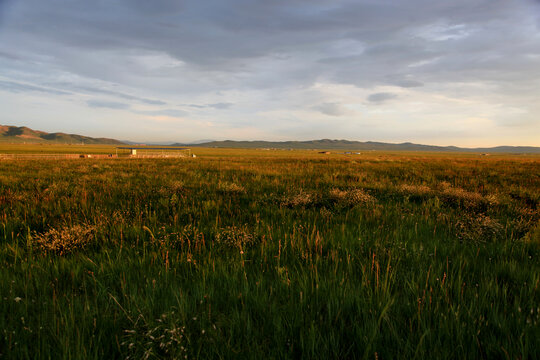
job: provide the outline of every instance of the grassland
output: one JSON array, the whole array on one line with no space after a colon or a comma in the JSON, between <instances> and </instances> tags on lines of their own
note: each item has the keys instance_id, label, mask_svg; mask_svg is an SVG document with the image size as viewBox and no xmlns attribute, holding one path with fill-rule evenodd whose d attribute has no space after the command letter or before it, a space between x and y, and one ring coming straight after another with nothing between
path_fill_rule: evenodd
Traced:
<instances>
[{"instance_id":1,"label":"grassland","mask_svg":"<svg viewBox=\"0 0 540 360\"><path fill-rule=\"evenodd\" d=\"M375 359L444 358L487 358L531 359L540 357L540 157L523 156L491 156L414 153L373 153L351 156L300 151L278 151L197 149L197 159L25 160L0 160L0 358L88 358L352 358ZM0 152L33 152L31 148L3 145ZM51 152L74 151L71 147L44 150ZM110 148L96 147L96 153L110 153Z\"/></svg>"}]
</instances>

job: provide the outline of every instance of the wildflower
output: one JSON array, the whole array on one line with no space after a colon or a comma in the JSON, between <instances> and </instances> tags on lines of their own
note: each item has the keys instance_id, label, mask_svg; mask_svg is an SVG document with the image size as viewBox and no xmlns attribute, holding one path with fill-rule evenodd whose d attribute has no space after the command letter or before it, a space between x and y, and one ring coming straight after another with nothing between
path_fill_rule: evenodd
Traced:
<instances>
[{"instance_id":1,"label":"wildflower","mask_svg":"<svg viewBox=\"0 0 540 360\"><path fill-rule=\"evenodd\" d=\"M14 300L14 301L18 303L19 302L23 299L19 297L15 297Z\"/></svg>"}]
</instances>

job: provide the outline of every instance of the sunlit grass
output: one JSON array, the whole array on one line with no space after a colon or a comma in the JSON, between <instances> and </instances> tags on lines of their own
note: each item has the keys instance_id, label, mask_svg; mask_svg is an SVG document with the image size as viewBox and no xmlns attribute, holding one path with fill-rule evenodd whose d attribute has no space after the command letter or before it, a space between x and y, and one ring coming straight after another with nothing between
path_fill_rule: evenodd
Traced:
<instances>
[{"instance_id":1,"label":"sunlit grass","mask_svg":"<svg viewBox=\"0 0 540 360\"><path fill-rule=\"evenodd\" d=\"M507 156L480 157L474 154L374 153L351 156L335 153L327 155L311 151L277 151L225 149L196 149L197 159L77 159L66 161L0 160L0 358L284 358L295 357L340 358L536 358L540 356L540 286L539 240L540 162L539 157ZM64 146L46 149L52 153L83 151ZM96 153L111 153L111 147L92 147ZM17 147L17 151L36 152L36 148ZM14 150L2 144L1 152Z\"/></svg>"}]
</instances>

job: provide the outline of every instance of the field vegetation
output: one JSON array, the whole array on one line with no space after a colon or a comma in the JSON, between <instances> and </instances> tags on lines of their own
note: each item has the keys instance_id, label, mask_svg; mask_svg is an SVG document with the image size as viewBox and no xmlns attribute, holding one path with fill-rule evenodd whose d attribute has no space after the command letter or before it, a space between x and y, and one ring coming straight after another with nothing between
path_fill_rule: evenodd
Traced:
<instances>
[{"instance_id":1,"label":"field vegetation","mask_svg":"<svg viewBox=\"0 0 540 360\"><path fill-rule=\"evenodd\" d=\"M540 156L481 156L475 154L381 153L323 155L313 151L285 151L197 149L197 159L146 159L0 160L0 358L154 359L159 358L343 358L381 359L440 358L540 358ZM0 152L33 152L21 146L3 145ZM112 148L96 147L95 153L113 152ZM49 152L74 151L66 146Z\"/></svg>"}]
</instances>

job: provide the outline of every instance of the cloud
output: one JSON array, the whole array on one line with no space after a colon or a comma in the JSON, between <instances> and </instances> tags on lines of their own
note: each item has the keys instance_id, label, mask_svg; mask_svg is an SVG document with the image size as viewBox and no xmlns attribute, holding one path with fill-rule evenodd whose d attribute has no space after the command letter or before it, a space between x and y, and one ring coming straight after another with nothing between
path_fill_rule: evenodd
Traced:
<instances>
[{"instance_id":1,"label":"cloud","mask_svg":"<svg viewBox=\"0 0 540 360\"><path fill-rule=\"evenodd\" d=\"M154 105L166 105L166 102L159 100L143 98L126 94L119 92L102 89L93 88L85 87L80 87L79 89L86 92L105 95L109 95L123 99L127 100L131 100L145 104Z\"/></svg>"},{"instance_id":2,"label":"cloud","mask_svg":"<svg viewBox=\"0 0 540 360\"><path fill-rule=\"evenodd\" d=\"M516 26L515 20L530 14L534 5L510 1L488 6L486 0L467 1L459 0L450 4L435 4L426 0L412 0L406 3L389 2L345 1L335 4L320 0L307 4L300 2L286 4L282 2L268 3L256 1L247 5L235 0L211 1L204 5L188 0L177 6L168 1L154 2L150 9L140 1L95 4L91 6L82 1L58 0L60 11L47 8L39 0L29 0L11 7L10 30L18 32L19 46L41 40L50 58L69 71L140 87L143 79L159 89L190 91L183 84L195 91L248 87L262 88L280 86L308 85L321 79L364 87L393 84L407 88L419 86L427 81L450 81L453 75L463 78L469 76L468 67L483 59L485 63L476 70L475 77L489 79L493 70L501 66L518 70L517 59L538 51L538 46L528 35L527 21ZM417 65L438 57L442 58L441 62L419 69ZM402 76L402 80L392 81L391 76ZM506 64L493 61L504 57ZM152 99L138 99L153 105ZM171 66L175 61L183 66ZM273 66L259 67L265 63ZM500 32L507 27L512 30Z\"/></svg>"},{"instance_id":3,"label":"cloud","mask_svg":"<svg viewBox=\"0 0 540 360\"><path fill-rule=\"evenodd\" d=\"M92 108L106 108L120 110L129 109L130 105L128 104L110 101L96 100L89 100L88 102L87 100L87 105Z\"/></svg>"},{"instance_id":4,"label":"cloud","mask_svg":"<svg viewBox=\"0 0 540 360\"><path fill-rule=\"evenodd\" d=\"M70 93L65 91L49 88L16 82L10 81L6 81L0 80L0 89L4 89L4 90L16 93L27 92L36 92L49 94L56 95L69 95Z\"/></svg>"},{"instance_id":5,"label":"cloud","mask_svg":"<svg viewBox=\"0 0 540 360\"><path fill-rule=\"evenodd\" d=\"M402 80L397 80L393 83L397 86L405 88L411 88L424 86L424 84L422 82L410 79L400 79Z\"/></svg>"},{"instance_id":6,"label":"cloud","mask_svg":"<svg viewBox=\"0 0 540 360\"><path fill-rule=\"evenodd\" d=\"M187 106L200 109L209 108L222 110L231 108L234 104L225 102L226 103L220 102L222 103L199 104L188 104Z\"/></svg>"},{"instance_id":7,"label":"cloud","mask_svg":"<svg viewBox=\"0 0 540 360\"><path fill-rule=\"evenodd\" d=\"M386 101L392 99L396 98L398 96L396 94L385 92L381 92L379 93L375 93L368 96L367 99L369 102L376 103L381 103Z\"/></svg>"},{"instance_id":8,"label":"cloud","mask_svg":"<svg viewBox=\"0 0 540 360\"><path fill-rule=\"evenodd\" d=\"M150 105L166 105L166 102L159 100L135 96L121 92L92 86L88 85L76 84L55 81L37 85L5 80L0 80L0 88L13 92L38 92L47 93L55 95L67 95L77 93L84 93L106 95ZM5 58L16 59L21 59L20 57L12 56L9 54L5 54ZM0 53L0 58L4 55L1 51Z\"/></svg>"},{"instance_id":9,"label":"cloud","mask_svg":"<svg viewBox=\"0 0 540 360\"><path fill-rule=\"evenodd\" d=\"M6 58L12 60L20 60L21 58L21 57L15 54L8 52L4 51L0 51L0 57Z\"/></svg>"},{"instance_id":10,"label":"cloud","mask_svg":"<svg viewBox=\"0 0 540 360\"><path fill-rule=\"evenodd\" d=\"M34 96L92 95L104 102L119 104L129 117L138 104L157 114L181 100L185 109L221 110L218 122L233 129L237 121L243 121L259 131L269 131L268 120L258 114L273 112L317 111L330 116L342 116L360 106L367 96L368 103L385 103L385 121L392 122L396 116L419 116L409 101L421 102L428 123L436 128L443 116L458 105L462 112L487 108L493 109L492 118L502 119L511 107L521 109L527 118L518 124L525 133L532 133L538 126L536 106L540 74L540 2L530 0L457 0L450 2L435 2L428 0L389 1L353 0L334 1L322 0L304 1L186 0L182 1L156 0L150 5L144 0L123 0L112 2L91 2L80 0L56 0L52 7L41 0L24 0L1 7L1 30L3 49L0 54L1 88L13 94L32 92ZM495 127L505 122L499 119L491 125L490 134L510 135ZM216 115L214 111L193 111L205 120ZM284 117L270 122L282 129L288 119ZM440 98L452 105L441 111ZM28 109L20 109L26 118L33 118ZM304 130L317 131L306 121ZM201 132L200 137L219 137ZM472 116L484 117L480 110Z\"/></svg>"},{"instance_id":11,"label":"cloud","mask_svg":"<svg viewBox=\"0 0 540 360\"><path fill-rule=\"evenodd\" d=\"M160 109L162 110L141 111L137 111L137 113L148 115L162 116L175 117L185 117L189 115L189 113L185 111L177 109Z\"/></svg>"},{"instance_id":12,"label":"cloud","mask_svg":"<svg viewBox=\"0 0 540 360\"><path fill-rule=\"evenodd\" d=\"M99 87L90 85L75 84L68 82L60 82L56 81L49 83L53 86L70 89L70 91L84 93L96 94L103 95L107 95L127 100L131 100L145 104L154 105L166 105L166 102L159 100L141 97L128 94L122 92Z\"/></svg>"},{"instance_id":13,"label":"cloud","mask_svg":"<svg viewBox=\"0 0 540 360\"><path fill-rule=\"evenodd\" d=\"M324 103L322 104L314 107L314 109L326 115L333 116L341 116L346 114L350 111L342 105L338 103Z\"/></svg>"},{"instance_id":14,"label":"cloud","mask_svg":"<svg viewBox=\"0 0 540 360\"><path fill-rule=\"evenodd\" d=\"M210 108L217 109L227 109L229 108L234 104L230 103L214 103L212 104L207 104L206 106Z\"/></svg>"},{"instance_id":15,"label":"cloud","mask_svg":"<svg viewBox=\"0 0 540 360\"><path fill-rule=\"evenodd\" d=\"M127 94L121 92L87 86L76 86L75 88L85 92L101 94L105 95L109 95L128 100L131 100L151 105L166 105L166 102L160 100L144 98Z\"/></svg>"}]
</instances>

